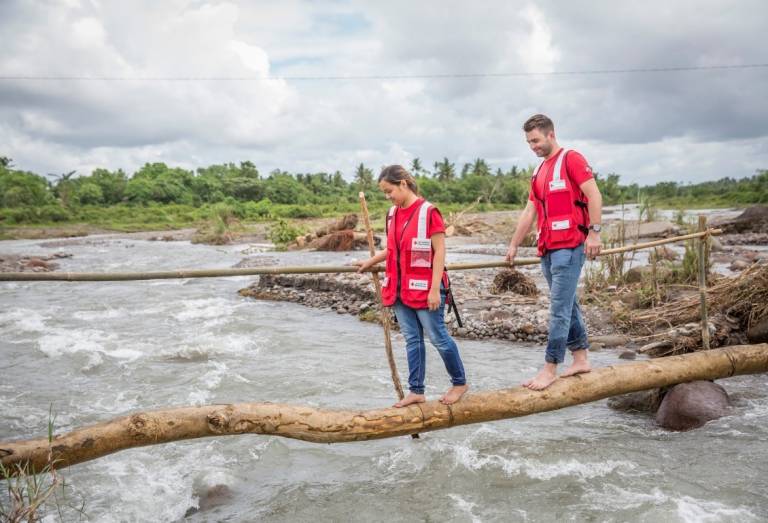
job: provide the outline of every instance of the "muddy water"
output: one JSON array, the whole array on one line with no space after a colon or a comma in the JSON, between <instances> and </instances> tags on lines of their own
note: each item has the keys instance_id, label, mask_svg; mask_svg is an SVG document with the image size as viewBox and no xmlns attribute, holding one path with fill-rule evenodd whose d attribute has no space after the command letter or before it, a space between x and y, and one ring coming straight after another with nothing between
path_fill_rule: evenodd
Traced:
<instances>
[{"instance_id":1,"label":"muddy water","mask_svg":"<svg viewBox=\"0 0 768 523\"><path fill-rule=\"evenodd\" d=\"M663 432L646 417L612 412L604 401L535 416L425 434L420 440L401 438L365 443L321 445L253 435L193 441L126 451L66 470L70 498L85 500L85 512L92 521L180 521L247 521L760 521L768 518L768 376L750 376L722 381L736 403L731 415L685 435ZM135 411L181 405L251 401L274 401L335 408L374 408L392 403L393 395L379 328L353 318L286 303L256 302L236 295L252 278L110 283L0 283L0 440L44 436L51 404L58 432ZM91 241L63 249L75 256L61 261L62 270L133 270L231 266L242 258L241 247L217 247L121 240ZM460 342L471 385L477 389L507 388L532 374L543 359L542 348L503 342ZM350 258L341 254L269 253L283 264L340 263ZM428 353L427 394L435 398L448 384L435 350ZM51 254L39 241L0 242L0 253ZM592 355L597 366L617 363L616 353L605 351ZM395 340L401 375L406 368L401 337ZM212 500L205 494L218 485L224 495Z\"/></svg>"}]
</instances>

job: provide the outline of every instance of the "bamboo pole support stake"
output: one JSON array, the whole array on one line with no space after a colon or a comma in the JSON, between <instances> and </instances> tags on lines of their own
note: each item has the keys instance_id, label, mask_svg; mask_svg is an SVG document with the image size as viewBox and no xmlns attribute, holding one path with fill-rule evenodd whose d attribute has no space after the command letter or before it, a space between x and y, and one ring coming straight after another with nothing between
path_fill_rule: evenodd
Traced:
<instances>
[{"instance_id":1,"label":"bamboo pole support stake","mask_svg":"<svg viewBox=\"0 0 768 523\"><path fill-rule=\"evenodd\" d=\"M262 267L219 269L181 269L170 271L124 272L107 273L103 272L49 272L45 273L23 272L0 272L0 281L131 281L165 279L178 279L247 276L266 274L313 274L352 273L357 272L357 268L348 266L277 266L275 267ZM599 256L606 256L619 253L645 249L660 245L678 242L705 236L715 236L723 233L721 229L711 229L707 231L604 250ZM500 261L448 264L445 269L451 271L492 268L509 268L511 264L505 260ZM514 266L531 265L539 265L540 258L521 258L514 261ZM383 272L383 266L370 267L366 272Z\"/></svg>"},{"instance_id":2,"label":"bamboo pole support stake","mask_svg":"<svg viewBox=\"0 0 768 523\"><path fill-rule=\"evenodd\" d=\"M710 349L710 342L708 320L708 312L706 296L706 282L708 265L707 246L708 241L707 228L707 218L703 215L698 215L698 231L706 233L698 238L698 255L699 267L698 274L700 298L702 347L705 351Z\"/></svg>"},{"instance_id":3,"label":"bamboo pole support stake","mask_svg":"<svg viewBox=\"0 0 768 523\"><path fill-rule=\"evenodd\" d=\"M372 278L379 304L380 316L384 332L385 344L385 348L394 387L399 400L404 399L404 394L394 358L391 340L391 329L389 312L382 302L381 283L379 277L378 272L371 272ZM370 256L375 256L375 246L373 236L373 231L370 222L369 214L364 192L360 191L359 195L361 211L365 225Z\"/></svg>"}]
</instances>

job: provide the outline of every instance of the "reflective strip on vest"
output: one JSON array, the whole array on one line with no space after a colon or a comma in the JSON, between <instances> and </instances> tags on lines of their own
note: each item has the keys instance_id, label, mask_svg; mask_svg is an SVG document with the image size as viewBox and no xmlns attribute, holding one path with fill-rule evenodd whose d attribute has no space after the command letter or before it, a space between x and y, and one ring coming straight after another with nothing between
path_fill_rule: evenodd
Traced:
<instances>
[{"instance_id":1,"label":"reflective strip on vest","mask_svg":"<svg viewBox=\"0 0 768 523\"><path fill-rule=\"evenodd\" d=\"M553 181L561 181L561 172L562 162L565 157L570 150L563 149L556 161L554 168L553 177Z\"/></svg>"},{"instance_id":2,"label":"reflective strip on vest","mask_svg":"<svg viewBox=\"0 0 768 523\"><path fill-rule=\"evenodd\" d=\"M419 210L418 222L417 229L417 239L427 239L427 216L429 208L433 206L430 202L424 201Z\"/></svg>"}]
</instances>

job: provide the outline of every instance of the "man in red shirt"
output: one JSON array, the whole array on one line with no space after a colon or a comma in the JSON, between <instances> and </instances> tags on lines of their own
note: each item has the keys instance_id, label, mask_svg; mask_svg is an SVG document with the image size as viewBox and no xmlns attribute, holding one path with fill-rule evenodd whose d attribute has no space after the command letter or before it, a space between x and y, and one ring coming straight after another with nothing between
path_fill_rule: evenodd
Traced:
<instances>
[{"instance_id":1,"label":"man in red shirt","mask_svg":"<svg viewBox=\"0 0 768 523\"><path fill-rule=\"evenodd\" d=\"M535 154L543 160L533 175L528 203L521 216L507 252L507 260L513 264L520 243L536 220L538 233L538 249L544 274L550 288L551 298L548 340L544 367L537 375L522 385L533 390L544 390L557 379L557 365L564 361L566 349L570 349L574 362L561 376L568 376L591 371L586 352L589 347L586 328L576 295L576 291L585 256L591 260L601 252L600 238L602 198L589 166L583 156L575 151L566 151L557 144L553 122L545 115L537 114L528 119L523 126L528 144Z\"/></svg>"}]
</instances>

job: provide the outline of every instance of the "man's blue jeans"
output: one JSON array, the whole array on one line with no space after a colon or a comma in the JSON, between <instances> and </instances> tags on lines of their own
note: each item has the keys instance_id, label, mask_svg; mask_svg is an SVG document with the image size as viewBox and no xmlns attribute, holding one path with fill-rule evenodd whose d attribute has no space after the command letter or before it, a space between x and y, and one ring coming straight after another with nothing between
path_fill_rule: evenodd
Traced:
<instances>
[{"instance_id":1,"label":"man's blue jeans","mask_svg":"<svg viewBox=\"0 0 768 523\"><path fill-rule=\"evenodd\" d=\"M545 358L546 362L558 364L564 361L566 348L572 351L589 348L585 323L576 296L578 282L585 258L584 244L572 249L559 249L547 252L541 259L542 268L551 292L550 316L548 341Z\"/></svg>"},{"instance_id":2,"label":"man's blue jeans","mask_svg":"<svg viewBox=\"0 0 768 523\"><path fill-rule=\"evenodd\" d=\"M433 312L428 309L414 309L403 304L399 299L395 302L394 309L401 331L405 339L409 372L409 390L416 394L423 394L425 389L424 385L426 365L425 340L424 335L425 330L431 342L437 349L444 363L453 385L464 385L466 381L464 369L456 343L449 334L444 322L445 292L441 290L441 303L439 308Z\"/></svg>"}]
</instances>

